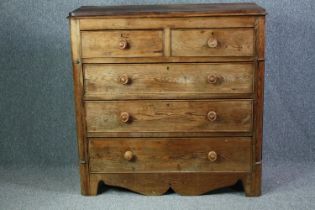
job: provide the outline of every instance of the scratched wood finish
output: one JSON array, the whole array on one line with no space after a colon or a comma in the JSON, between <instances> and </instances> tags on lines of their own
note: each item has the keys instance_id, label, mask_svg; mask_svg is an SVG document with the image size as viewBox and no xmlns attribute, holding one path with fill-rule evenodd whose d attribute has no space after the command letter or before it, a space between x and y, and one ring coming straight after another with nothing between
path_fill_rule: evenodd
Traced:
<instances>
[{"instance_id":1,"label":"scratched wood finish","mask_svg":"<svg viewBox=\"0 0 315 210\"><path fill-rule=\"evenodd\" d=\"M232 186L238 182L236 181L242 180L248 174L244 173L101 173L92 173L90 176L90 182L89 195L96 195L100 193L100 184L103 183L107 186L112 186L121 187L146 195L161 195L165 193L170 189L181 195L190 196L204 194L212 190ZM246 187L245 192L247 196L252 196L247 188Z\"/></svg>"},{"instance_id":2,"label":"scratched wood finish","mask_svg":"<svg viewBox=\"0 0 315 210\"><path fill-rule=\"evenodd\" d=\"M257 103L256 110L257 108L256 115L256 149L255 147L256 154L255 161L259 163L262 159L262 150L263 128L263 116L264 94L264 78L265 60L264 62L265 52L264 48L265 44L265 18L261 17L257 19L257 52L259 60L258 62L257 69L257 89L256 93Z\"/></svg>"},{"instance_id":3,"label":"scratched wood finish","mask_svg":"<svg viewBox=\"0 0 315 210\"><path fill-rule=\"evenodd\" d=\"M207 56L209 57L201 56L190 57L186 56L165 56L163 57L114 57L92 58L82 58L82 62L86 64L94 64L101 63L99 64L109 63L113 64L114 63L148 63L146 64L153 63L194 63L198 62L219 63L226 63L247 62L255 62L255 58L251 56L227 56L223 57L217 56Z\"/></svg>"},{"instance_id":4,"label":"scratched wood finish","mask_svg":"<svg viewBox=\"0 0 315 210\"><path fill-rule=\"evenodd\" d=\"M113 101L95 102L89 101L85 102L87 127L87 132L175 132L247 132L251 131L252 125L252 100L224 100L184 101L162 100L164 101L148 100L140 101L136 101ZM129 113L130 117L129 122L122 122L120 116L123 112ZM215 120L211 121L207 118L207 114L211 111L215 111L217 116Z\"/></svg>"},{"instance_id":5,"label":"scratched wood finish","mask_svg":"<svg viewBox=\"0 0 315 210\"><path fill-rule=\"evenodd\" d=\"M172 4L162 5L128 5L96 7L94 6L85 6L81 7L74 11L69 14L70 17L78 17L85 18L101 16L104 18L114 16L140 16L149 17L153 16L164 17L171 17L178 16L182 17L201 16L220 16L261 15L265 15L265 10L261 7L254 3L210 3L206 4Z\"/></svg>"},{"instance_id":6,"label":"scratched wood finish","mask_svg":"<svg viewBox=\"0 0 315 210\"><path fill-rule=\"evenodd\" d=\"M163 31L159 30L122 30L118 31L81 31L82 47L82 58L101 57L128 57L163 56ZM125 49L120 49L120 45L119 45L122 40L126 40L128 43Z\"/></svg>"},{"instance_id":7,"label":"scratched wood finish","mask_svg":"<svg viewBox=\"0 0 315 210\"><path fill-rule=\"evenodd\" d=\"M254 29L174 29L171 33L172 44L171 47L171 55L174 56L252 56L254 53ZM210 38L216 39L218 43L216 47L209 47L207 43Z\"/></svg>"},{"instance_id":8,"label":"scratched wood finish","mask_svg":"<svg viewBox=\"0 0 315 210\"><path fill-rule=\"evenodd\" d=\"M85 195L97 195L101 181L108 186L118 186L147 195L160 195L171 189L182 195L199 195L211 190L234 185L238 181L242 181L246 196L259 196L261 192L262 156L263 104L265 46L265 10L253 3L235 3L231 4L157 5L94 7L82 7L69 14L70 26L78 144L80 163L81 193ZM219 74L225 79L218 83L212 83L215 79L207 73ZM126 74L129 82L125 84ZM215 147L216 152L209 150Z\"/></svg>"},{"instance_id":9,"label":"scratched wood finish","mask_svg":"<svg viewBox=\"0 0 315 210\"><path fill-rule=\"evenodd\" d=\"M261 195L262 178L262 152L263 130L263 116L264 94L264 78L265 60L264 62L265 54L265 17L258 17L256 21L256 45L257 53L258 61L257 59L256 90L256 98L255 113L254 117L255 121L254 124L255 128L253 146L254 146L253 151L254 154L253 159L254 164L253 165L253 172L249 174L243 180L244 189L247 196L257 196Z\"/></svg>"},{"instance_id":10,"label":"scratched wood finish","mask_svg":"<svg viewBox=\"0 0 315 210\"><path fill-rule=\"evenodd\" d=\"M186 132L140 132L142 131L136 132L110 132L106 131L108 132L91 132L87 133L87 137L110 137L114 138L119 137L140 138L156 137L159 138L166 137L164 138L173 137L177 138L182 137L218 137L216 136L224 137L228 137L233 136L231 137L244 136L252 136L254 132L196 132L192 131Z\"/></svg>"},{"instance_id":11,"label":"scratched wood finish","mask_svg":"<svg viewBox=\"0 0 315 210\"><path fill-rule=\"evenodd\" d=\"M207 172L211 171L218 172L226 171L233 172L249 172L251 160L251 137L214 137L212 138L178 138L174 139L154 138L150 138L144 139L140 138L130 139L126 138L110 139L89 139L90 167L91 172L115 173L130 172ZM212 151L217 154L217 159L213 162L208 159L208 153ZM131 160L124 159L124 155L126 151L130 151L133 156Z\"/></svg>"},{"instance_id":12,"label":"scratched wood finish","mask_svg":"<svg viewBox=\"0 0 315 210\"><path fill-rule=\"evenodd\" d=\"M83 95L83 75L82 66L80 63L81 54L80 53L80 26L78 20L70 19L69 23L70 27L70 40L72 48L71 50L73 70L73 78L75 107L76 121L76 128L78 152L80 163L80 177L81 193L84 195L88 194L89 184L89 174L88 165L86 164L88 155L87 152L86 132L84 111L82 99Z\"/></svg>"},{"instance_id":13,"label":"scratched wood finish","mask_svg":"<svg viewBox=\"0 0 315 210\"><path fill-rule=\"evenodd\" d=\"M134 99L161 99L166 98L170 99L183 98L209 98L212 96L218 97L221 93L225 96L236 94L238 98L242 93L247 95L253 92L254 65L249 63L227 64L201 64L195 63L193 64L120 64L96 65L90 64L84 66L85 99L90 100ZM127 84L122 84L119 79L125 76L129 79Z\"/></svg>"},{"instance_id":14,"label":"scratched wood finish","mask_svg":"<svg viewBox=\"0 0 315 210\"><path fill-rule=\"evenodd\" d=\"M255 23L255 17L241 17L237 16L235 17L209 17L181 18L125 18L106 18L80 19L80 26L81 30L88 30L125 29L157 29L169 27L170 28L231 28L244 27L242 28L250 27L254 27Z\"/></svg>"}]
</instances>

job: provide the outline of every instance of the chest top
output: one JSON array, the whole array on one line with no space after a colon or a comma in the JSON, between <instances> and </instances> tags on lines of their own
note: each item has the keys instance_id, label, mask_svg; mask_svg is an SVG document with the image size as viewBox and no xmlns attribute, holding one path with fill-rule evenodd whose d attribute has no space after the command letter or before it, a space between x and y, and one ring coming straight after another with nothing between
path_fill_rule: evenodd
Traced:
<instances>
[{"instance_id":1,"label":"chest top","mask_svg":"<svg viewBox=\"0 0 315 210\"><path fill-rule=\"evenodd\" d=\"M133 5L111 6L83 6L69 13L70 17L101 16L146 16L150 17L157 16L221 16L250 15L265 15L265 9L261 7L254 3L211 3L209 4L184 4L162 5Z\"/></svg>"}]
</instances>

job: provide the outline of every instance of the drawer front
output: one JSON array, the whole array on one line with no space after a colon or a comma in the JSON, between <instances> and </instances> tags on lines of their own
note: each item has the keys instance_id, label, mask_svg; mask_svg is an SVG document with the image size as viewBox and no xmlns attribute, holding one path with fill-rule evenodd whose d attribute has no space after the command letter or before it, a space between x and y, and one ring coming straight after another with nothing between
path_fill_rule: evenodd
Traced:
<instances>
[{"instance_id":1,"label":"drawer front","mask_svg":"<svg viewBox=\"0 0 315 210\"><path fill-rule=\"evenodd\" d=\"M87 131L90 132L149 132L221 132L250 132L252 128L252 100L212 100L196 101L148 100L141 101L136 100L134 101L108 101L100 102L86 101L85 104L86 111Z\"/></svg>"},{"instance_id":2,"label":"drawer front","mask_svg":"<svg viewBox=\"0 0 315 210\"><path fill-rule=\"evenodd\" d=\"M251 154L251 137L217 137L215 138L190 138L192 139L178 138L174 139L168 138L148 138L144 139L139 138L129 139L125 138L103 139L99 138L89 139L89 150L90 154L89 165L92 172L173 172L202 172L215 171L220 172L227 171L231 172L235 171L250 172Z\"/></svg>"},{"instance_id":3,"label":"drawer front","mask_svg":"<svg viewBox=\"0 0 315 210\"><path fill-rule=\"evenodd\" d=\"M171 34L172 45L171 43L172 56L254 56L254 30L250 28L241 29L184 29L172 30Z\"/></svg>"},{"instance_id":4,"label":"drawer front","mask_svg":"<svg viewBox=\"0 0 315 210\"><path fill-rule=\"evenodd\" d=\"M221 94L229 95L242 94L249 94L253 92L253 79L254 65L249 63L241 64L199 64L118 64L114 65L108 64L96 64L84 65L84 73L85 95L86 99L139 99L167 98L167 99L190 98L205 98L213 96L217 97Z\"/></svg>"},{"instance_id":5,"label":"drawer front","mask_svg":"<svg viewBox=\"0 0 315 210\"><path fill-rule=\"evenodd\" d=\"M106 31L81 31L82 47L82 58L113 57L140 57L163 56L163 32L160 30L123 30L113 31L110 30Z\"/></svg>"}]
</instances>

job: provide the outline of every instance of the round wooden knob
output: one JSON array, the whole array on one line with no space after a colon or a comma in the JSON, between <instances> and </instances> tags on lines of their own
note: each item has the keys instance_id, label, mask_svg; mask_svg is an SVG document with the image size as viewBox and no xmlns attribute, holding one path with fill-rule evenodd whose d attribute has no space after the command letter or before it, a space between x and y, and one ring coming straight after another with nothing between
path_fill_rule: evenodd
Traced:
<instances>
[{"instance_id":1,"label":"round wooden knob","mask_svg":"<svg viewBox=\"0 0 315 210\"><path fill-rule=\"evenodd\" d=\"M207 43L209 48L216 48L218 46L218 42L217 39L216 39L212 37L210 38L209 39Z\"/></svg>"},{"instance_id":2,"label":"round wooden knob","mask_svg":"<svg viewBox=\"0 0 315 210\"><path fill-rule=\"evenodd\" d=\"M120 118L123 123L126 123L130 121L130 116L128 112L123 112L120 114Z\"/></svg>"},{"instance_id":3,"label":"round wooden knob","mask_svg":"<svg viewBox=\"0 0 315 210\"><path fill-rule=\"evenodd\" d=\"M130 161L132 160L134 156L132 151L126 151L124 154L124 159Z\"/></svg>"},{"instance_id":4,"label":"round wooden knob","mask_svg":"<svg viewBox=\"0 0 315 210\"><path fill-rule=\"evenodd\" d=\"M215 121L217 119L217 115L215 111L210 111L209 113L208 111L207 117L209 121Z\"/></svg>"},{"instance_id":5,"label":"round wooden knob","mask_svg":"<svg viewBox=\"0 0 315 210\"><path fill-rule=\"evenodd\" d=\"M208 83L211 84L216 84L218 80L218 77L214 75L208 75Z\"/></svg>"},{"instance_id":6,"label":"round wooden knob","mask_svg":"<svg viewBox=\"0 0 315 210\"><path fill-rule=\"evenodd\" d=\"M130 80L128 76L129 75L124 74L119 77L119 82L124 85L127 85L130 81Z\"/></svg>"},{"instance_id":7,"label":"round wooden knob","mask_svg":"<svg viewBox=\"0 0 315 210\"><path fill-rule=\"evenodd\" d=\"M123 50L123 49L127 49L128 45L128 44L127 40L121 40L119 43L119 48Z\"/></svg>"},{"instance_id":8,"label":"round wooden knob","mask_svg":"<svg viewBox=\"0 0 315 210\"><path fill-rule=\"evenodd\" d=\"M208 154L208 158L211 162L215 162L217 159L217 155L215 151L210 151Z\"/></svg>"}]
</instances>

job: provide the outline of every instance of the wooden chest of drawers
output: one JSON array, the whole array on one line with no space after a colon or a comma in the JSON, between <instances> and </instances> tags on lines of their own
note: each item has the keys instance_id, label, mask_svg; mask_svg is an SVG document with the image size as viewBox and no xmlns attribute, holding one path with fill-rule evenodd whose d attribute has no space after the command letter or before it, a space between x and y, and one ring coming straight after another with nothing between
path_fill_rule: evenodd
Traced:
<instances>
[{"instance_id":1,"label":"wooden chest of drawers","mask_svg":"<svg viewBox=\"0 0 315 210\"><path fill-rule=\"evenodd\" d=\"M143 194L156 195L163 194L170 188L181 195L197 195L219 188L233 185L239 181L243 184L246 195L257 196L261 194L261 163L264 66L264 39L265 10L253 3L239 3L237 4L210 4L100 7L82 7L70 13L70 23L76 114L78 143L80 162L81 188L84 195L94 195L98 193L100 184L123 187Z\"/></svg>"}]
</instances>

